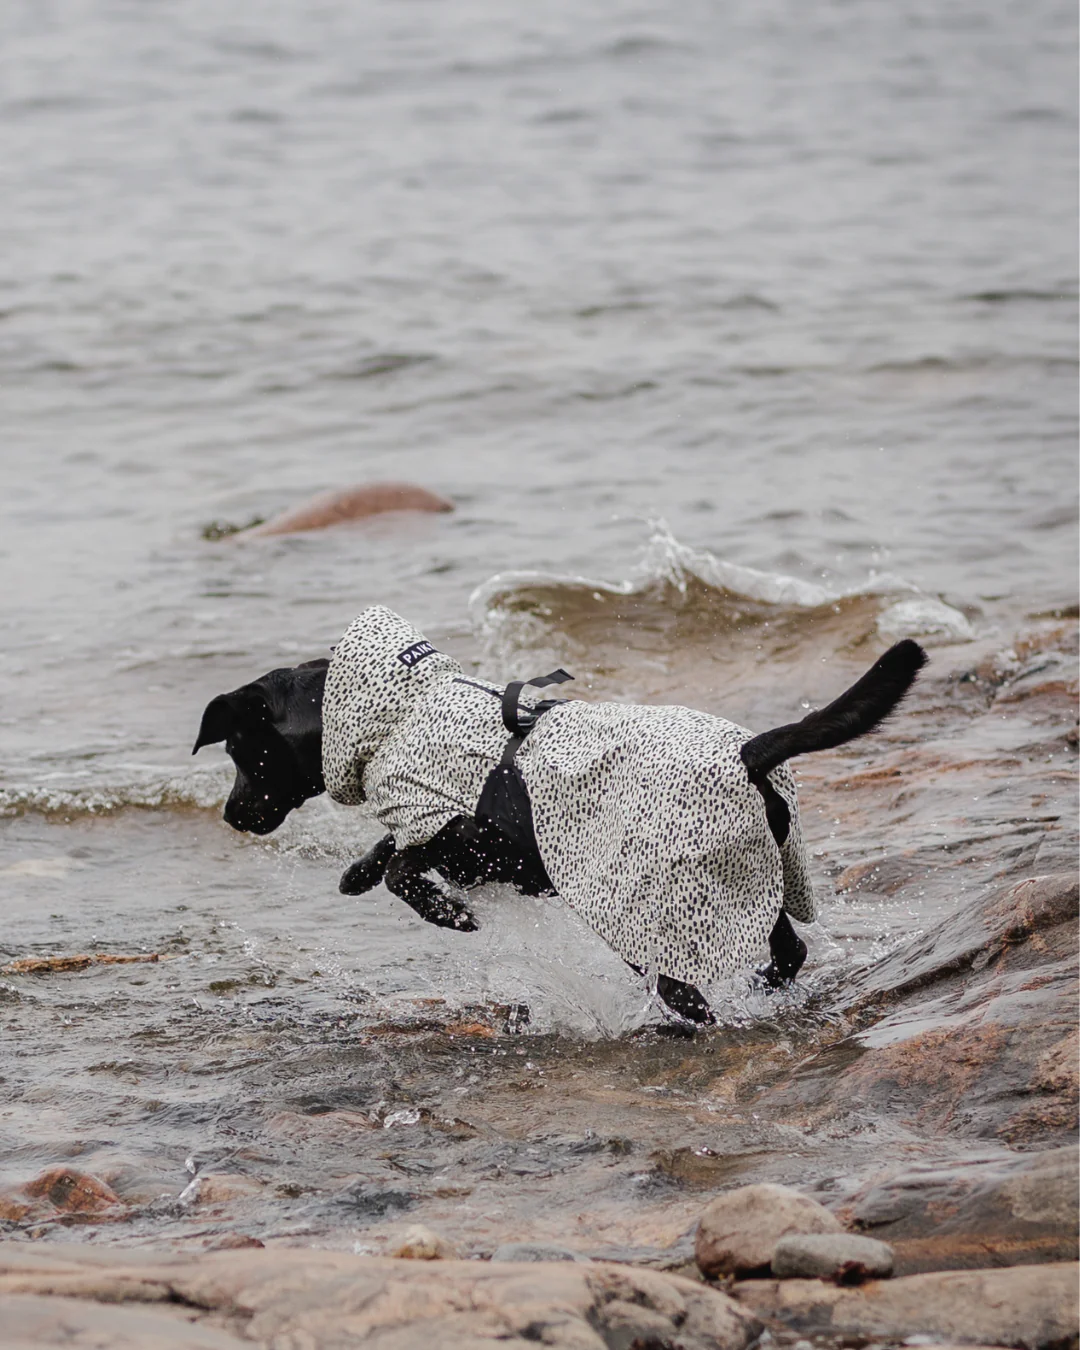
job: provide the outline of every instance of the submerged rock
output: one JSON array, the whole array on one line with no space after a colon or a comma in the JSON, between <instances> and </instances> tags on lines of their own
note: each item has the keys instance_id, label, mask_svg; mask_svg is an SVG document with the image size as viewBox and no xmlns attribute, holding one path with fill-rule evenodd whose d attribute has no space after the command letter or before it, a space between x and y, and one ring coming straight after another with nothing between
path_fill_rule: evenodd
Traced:
<instances>
[{"instance_id":1,"label":"submerged rock","mask_svg":"<svg viewBox=\"0 0 1080 1350\"><path fill-rule=\"evenodd\" d=\"M63 1166L59 1166L47 1170L23 1187L25 1195L32 1200L43 1200L64 1214L97 1215L121 1205L120 1199L108 1185L94 1176Z\"/></svg>"},{"instance_id":2,"label":"submerged rock","mask_svg":"<svg viewBox=\"0 0 1080 1350\"><path fill-rule=\"evenodd\" d=\"M491 1261L496 1262L533 1262L564 1261L578 1262L588 1260L581 1253L559 1244L538 1242L513 1242L500 1245L492 1254Z\"/></svg>"},{"instance_id":3,"label":"submerged rock","mask_svg":"<svg viewBox=\"0 0 1080 1350\"><path fill-rule=\"evenodd\" d=\"M1080 1268L1070 1263L984 1271L960 1271L915 1275L871 1284L859 1289L847 1289L817 1280L753 1281L734 1286L735 1297L755 1312L805 1336L831 1336L860 1343L876 1338L934 1337L944 1341L1022 1347L1026 1350L1056 1350L1076 1344L1078 1334L1077 1291Z\"/></svg>"},{"instance_id":4,"label":"submerged rock","mask_svg":"<svg viewBox=\"0 0 1080 1350\"><path fill-rule=\"evenodd\" d=\"M0 1191L0 1220L16 1223L60 1221L69 1223L90 1222L100 1218L114 1219L125 1212L124 1202L105 1181L92 1175L62 1165L48 1169L26 1183Z\"/></svg>"},{"instance_id":5,"label":"submerged rock","mask_svg":"<svg viewBox=\"0 0 1080 1350\"><path fill-rule=\"evenodd\" d=\"M711 1202L701 1217L695 1243L695 1258L700 1269L706 1276L745 1275L768 1270L776 1244L782 1238L792 1234L842 1233L842 1225L830 1211L815 1201L787 1187L767 1183L740 1187L726 1193Z\"/></svg>"},{"instance_id":6,"label":"submerged rock","mask_svg":"<svg viewBox=\"0 0 1080 1350\"><path fill-rule=\"evenodd\" d=\"M239 538L261 537L310 531L383 513L400 511L447 512L455 509L450 501L424 488L412 484L391 482L361 485L320 494L299 506L236 533Z\"/></svg>"},{"instance_id":7,"label":"submerged rock","mask_svg":"<svg viewBox=\"0 0 1080 1350\"><path fill-rule=\"evenodd\" d=\"M0 1192L0 1221L15 1223L22 1222L30 1213L33 1207L32 1203L19 1191L12 1189L6 1189Z\"/></svg>"},{"instance_id":8,"label":"submerged rock","mask_svg":"<svg viewBox=\"0 0 1080 1350\"><path fill-rule=\"evenodd\" d=\"M779 1278L828 1278L844 1284L856 1284L870 1278L888 1278L895 1267L893 1250L884 1242L848 1233L827 1233L784 1237L776 1244L771 1261L772 1273Z\"/></svg>"},{"instance_id":9,"label":"submerged rock","mask_svg":"<svg viewBox=\"0 0 1080 1350\"><path fill-rule=\"evenodd\" d=\"M195 1201L200 1205L215 1205L259 1196L265 1188L264 1183L255 1178L242 1174L218 1173L199 1174Z\"/></svg>"}]
</instances>

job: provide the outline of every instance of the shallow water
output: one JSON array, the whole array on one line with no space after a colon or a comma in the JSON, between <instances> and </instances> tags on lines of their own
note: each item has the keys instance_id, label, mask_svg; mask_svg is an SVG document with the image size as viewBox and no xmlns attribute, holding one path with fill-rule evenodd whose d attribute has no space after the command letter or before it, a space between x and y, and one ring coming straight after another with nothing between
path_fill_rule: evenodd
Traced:
<instances>
[{"instance_id":1,"label":"shallow water","mask_svg":"<svg viewBox=\"0 0 1080 1350\"><path fill-rule=\"evenodd\" d=\"M414 1052L424 1102L451 1095L468 1056L519 1058L494 1008L528 1003L532 1044L559 1063L623 1045L630 1077L682 1051L626 1038L658 1021L647 990L558 902L485 894L475 939L428 930L383 891L356 902L337 895L337 874L375 835L369 822L320 799L266 841L235 836L217 818L229 778L219 749L188 755L205 701L271 667L323 653L365 603L390 603L469 663L496 677L567 661L585 697L685 701L762 728L830 696L900 633L926 634L942 672L1007 651L1019 630L1076 603L1075 14L1062 4L859 7L579 5L512 14L492 5L220 6L189 0L166 11L123 4L9 7L1 50L0 551L6 583L0 614L0 881L7 957L76 951L159 952L163 961L4 984L5 1171L15 1177L73 1150L146 1168L132 1195L178 1192L186 1153L256 1136L251 1099L298 1103L338 1087L379 1119L395 1109L393 1057L370 1028L432 1021L435 1041ZM934 695L895 731L897 754L927 731L969 751L974 770L894 808L836 797L826 768L805 768L807 822L825 908L802 989L777 1011L743 988L715 991L732 1047L760 1032L773 1052L851 971L948 913L1059 813L1071 787L1051 786L1041 806L1006 766L1042 733L938 710ZM452 515L379 521L291 539L205 541L204 526L269 514L323 488L392 476L422 483L455 501ZM880 893L833 895L847 865L905 849L937 863L963 845L971 864ZM316 1149L304 1186L329 1165Z\"/></svg>"}]
</instances>

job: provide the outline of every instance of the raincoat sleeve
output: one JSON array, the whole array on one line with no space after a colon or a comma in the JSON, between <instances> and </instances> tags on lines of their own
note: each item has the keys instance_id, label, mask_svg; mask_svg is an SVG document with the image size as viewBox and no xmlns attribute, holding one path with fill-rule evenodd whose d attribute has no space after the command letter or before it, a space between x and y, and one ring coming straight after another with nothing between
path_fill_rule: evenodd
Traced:
<instances>
[{"instance_id":1,"label":"raincoat sleeve","mask_svg":"<svg viewBox=\"0 0 1080 1350\"><path fill-rule=\"evenodd\" d=\"M365 795L363 784L363 765L357 761L343 759L335 764L330 774L325 775L327 790L332 799L344 805L358 805L364 803Z\"/></svg>"}]
</instances>

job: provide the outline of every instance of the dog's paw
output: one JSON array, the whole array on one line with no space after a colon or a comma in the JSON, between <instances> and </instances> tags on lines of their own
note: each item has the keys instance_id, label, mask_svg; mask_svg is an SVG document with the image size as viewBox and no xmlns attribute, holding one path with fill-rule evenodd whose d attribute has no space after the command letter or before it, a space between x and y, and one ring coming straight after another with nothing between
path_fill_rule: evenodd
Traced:
<instances>
[{"instance_id":1,"label":"dog's paw","mask_svg":"<svg viewBox=\"0 0 1080 1350\"><path fill-rule=\"evenodd\" d=\"M479 930L479 924L466 906L448 897L443 897L433 904L427 916L428 921L438 926L452 929L461 932L471 932Z\"/></svg>"},{"instance_id":2,"label":"dog's paw","mask_svg":"<svg viewBox=\"0 0 1080 1350\"><path fill-rule=\"evenodd\" d=\"M339 882L339 891L343 894L353 896L364 894L378 885L382 878L383 868L373 868L365 859L361 859L349 867L342 875Z\"/></svg>"},{"instance_id":3,"label":"dog's paw","mask_svg":"<svg viewBox=\"0 0 1080 1350\"><path fill-rule=\"evenodd\" d=\"M795 982L793 978L783 976L774 963L770 961L768 965L757 969L751 979L751 987L769 992L789 987Z\"/></svg>"},{"instance_id":4,"label":"dog's paw","mask_svg":"<svg viewBox=\"0 0 1080 1350\"><path fill-rule=\"evenodd\" d=\"M339 889L341 893L349 895L360 895L372 889L384 880L388 867L394 858L396 847L392 835L386 835L345 871L339 882Z\"/></svg>"}]
</instances>

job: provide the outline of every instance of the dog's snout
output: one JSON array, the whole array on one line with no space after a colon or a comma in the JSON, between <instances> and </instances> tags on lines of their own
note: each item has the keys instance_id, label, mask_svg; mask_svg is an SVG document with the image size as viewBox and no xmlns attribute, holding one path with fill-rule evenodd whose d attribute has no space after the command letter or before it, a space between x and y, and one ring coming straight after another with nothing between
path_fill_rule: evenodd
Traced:
<instances>
[{"instance_id":1,"label":"dog's snout","mask_svg":"<svg viewBox=\"0 0 1080 1350\"><path fill-rule=\"evenodd\" d=\"M226 803L223 812L223 819L234 829L245 833L248 827L244 821L242 811L231 796Z\"/></svg>"},{"instance_id":2,"label":"dog's snout","mask_svg":"<svg viewBox=\"0 0 1080 1350\"><path fill-rule=\"evenodd\" d=\"M288 811L267 798L261 798L234 788L223 810L223 819L234 829L240 832L262 835L270 833L280 825Z\"/></svg>"}]
</instances>

